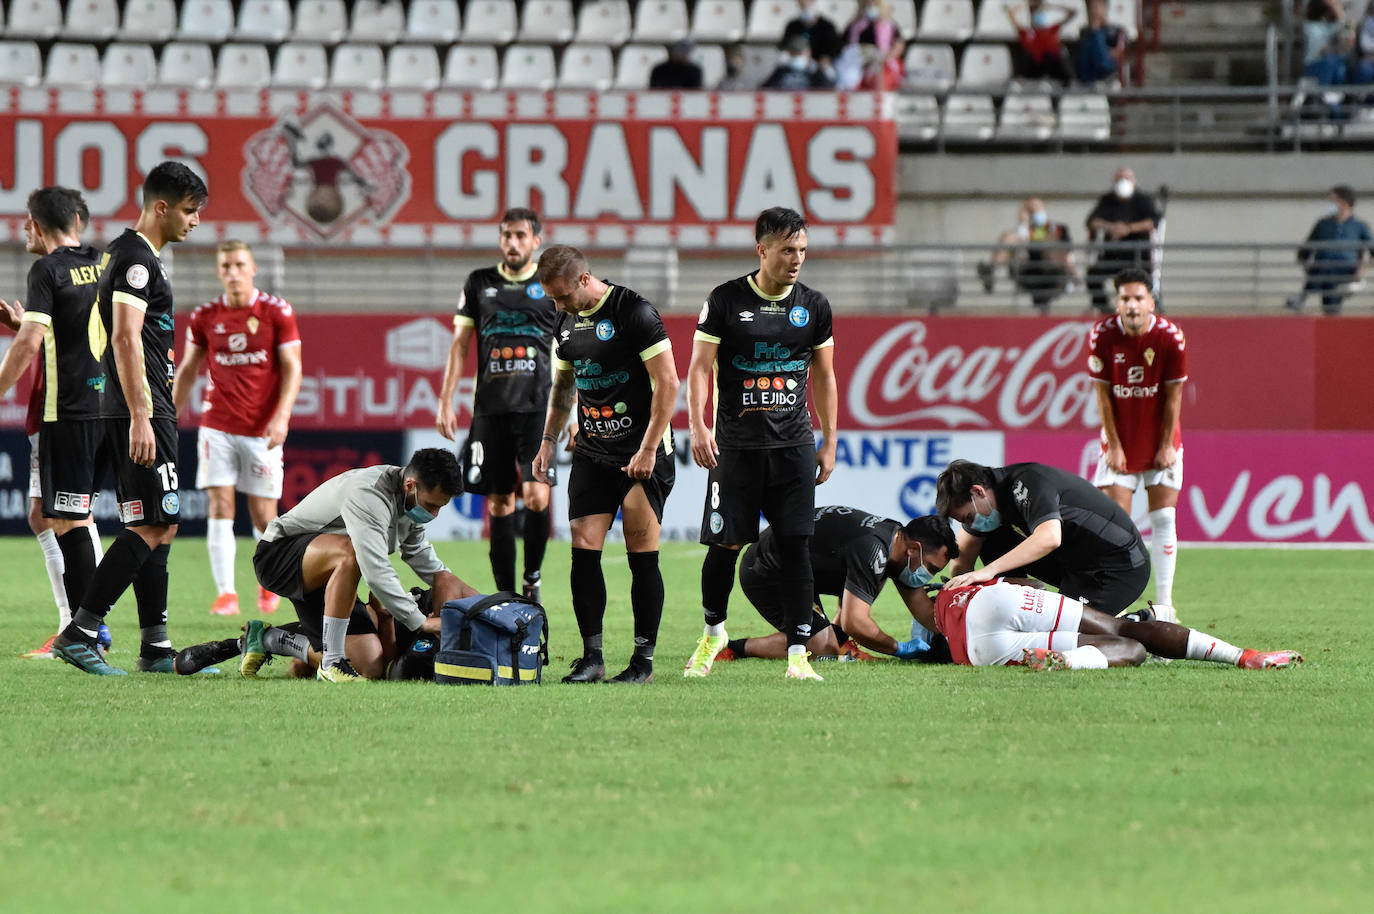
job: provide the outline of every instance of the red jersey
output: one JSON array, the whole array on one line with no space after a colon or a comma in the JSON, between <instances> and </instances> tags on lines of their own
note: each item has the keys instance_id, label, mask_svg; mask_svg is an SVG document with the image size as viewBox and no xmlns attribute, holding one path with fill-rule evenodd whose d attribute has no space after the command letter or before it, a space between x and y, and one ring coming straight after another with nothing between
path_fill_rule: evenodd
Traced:
<instances>
[{"instance_id":1,"label":"red jersey","mask_svg":"<svg viewBox=\"0 0 1374 914\"><path fill-rule=\"evenodd\" d=\"M970 601L986 584L976 584L953 589L944 588L937 592L935 602L935 620L938 628L948 641L952 660L955 664L972 666L967 647L967 632L965 619ZM989 584L1001 579L993 579Z\"/></svg>"},{"instance_id":2,"label":"red jersey","mask_svg":"<svg viewBox=\"0 0 1374 914\"><path fill-rule=\"evenodd\" d=\"M1160 444L1164 405L1163 385L1183 382L1187 378L1184 334L1177 324L1155 314L1148 329L1139 337L1126 334L1117 315L1095 323L1090 335L1089 372L1094 381L1109 384L1117 433L1125 453L1128 473L1138 473L1149 469ZM1182 447L1181 422L1172 442L1175 448ZM1107 438L1103 432L1103 447L1105 452Z\"/></svg>"},{"instance_id":3,"label":"red jersey","mask_svg":"<svg viewBox=\"0 0 1374 914\"><path fill-rule=\"evenodd\" d=\"M206 427L237 435L261 437L278 404L281 376L278 348L298 344L300 339L293 311L289 303L275 296L256 290L250 306L239 308L230 306L223 295L196 308L191 317L187 332L188 343L205 350L209 379L205 392L202 421Z\"/></svg>"}]
</instances>

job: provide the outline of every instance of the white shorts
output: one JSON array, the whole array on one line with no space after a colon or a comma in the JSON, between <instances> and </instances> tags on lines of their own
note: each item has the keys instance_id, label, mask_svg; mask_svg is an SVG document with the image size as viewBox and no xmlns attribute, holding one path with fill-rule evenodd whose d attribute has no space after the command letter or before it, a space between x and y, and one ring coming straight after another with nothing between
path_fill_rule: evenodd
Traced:
<instances>
[{"instance_id":1,"label":"white shorts","mask_svg":"<svg viewBox=\"0 0 1374 914\"><path fill-rule=\"evenodd\" d=\"M40 471L39 435L36 433L28 436L31 448L30 459L29 498L42 499Z\"/></svg>"},{"instance_id":2,"label":"white shorts","mask_svg":"<svg viewBox=\"0 0 1374 914\"><path fill-rule=\"evenodd\" d=\"M198 489L225 486L232 486L238 491L247 495L277 499L281 496L283 484L283 447L268 448L266 437L252 437L231 434L202 426L199 430L197 447L198 459L196 485Z\"/></svg>"},{"instance_id":3,"label":"white shorts","mask_svg":"<svg viewBox=\"0 0 1374 914\"><path fill-rule=\"evenodd\" d=\"M973 666L998 666L1020 661L1024 649L1068 650L1078 647L1078 629L1081 622L1083 607L1081 603L1052 592L1002 582L980 589L970 601L965 618L968 655Z\"/></svg>"},{"instance_id":4,"label":"white shorts","mask_svg":"<svg viewBox=\"0 0 1374 914\"><path fill-rule=\"evenodd\" d=\"M1107 467L1105 453L1099 458L1092 482L1095 487L1120 486L1135 492L1143 486L1147 488L1161 486L1181 491L1183 475L1183 450L1179 448L1175 463L1163 469L1152 469L1137 473L1118 474Z\"/></svg>"}]
</instances>

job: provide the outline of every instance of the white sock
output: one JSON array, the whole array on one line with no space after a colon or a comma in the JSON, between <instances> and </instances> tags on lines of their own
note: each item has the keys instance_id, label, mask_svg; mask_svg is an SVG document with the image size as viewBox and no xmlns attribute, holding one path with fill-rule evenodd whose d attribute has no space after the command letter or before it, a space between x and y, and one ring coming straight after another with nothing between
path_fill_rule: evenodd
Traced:
<instances>
[{"instance_id":1,"label":"white sock","mask_svg":"<svg viewBox=\"0 0 1374 914\"><path fill-rule=\"evenodd\" d=\"M95 559L97 566L102 561L104 553L99 531L95 524L93 523L87 526L91 536Z\"/></svg>"},{"instance_id":2,"label":"white sock","mask_svg":"<svg viewBox=\"0 0 1374 914\"><path fill-rule=\"evenodd\" d=\"M71 609L68 603L63 577L65 572L65 562L54 531L49 528L37 534L37 540L43 552L45 566L60 619L59 631L67 626L71 620Z\"/></svg>"},{"instance_id":3,"label":"white sock","mask_svg":"<svg viewBox=\"0 0 1374 914\"><path fill-rule=\"evenodd\" d=\"M207 522L207 546L212 574L218 594L236 593L234 582L234 570L236 546L233 530L233 520L224 518L209 518Z\"/></svg>"},{"instance_id":4,"label":"white sock","mask_svg":"<svg viewBox=\"0 0 1374 914\"><path fill-rule=\"evenodd\" d=\"M722 623L718 624L709 624L705 626L705 634L713 638L718 638L726 635L725 625Z\"/></svg>"},{"instance_id":5,"label":"white sock","mask_svg":"<svg viewBox=\"0 0 1374 914\"><path fill-rule=\"evenodd\" d=\"M1150 511L1149 516L1152 530L1150 542L1150 552L1155 576L1156 602L1173 607L1172 589L1177 559L1176 508L1169 507Z\"/></svg>"},{"instance_id":6,"label":"white sock","mask_svg":"<svg viewBox=\"0 0 1374 914\"><path fill-rule=\"evenodd\" d=\"M1096 647L1092 645L1080 645L1082 646L1061 652L1069 668L1074 669L1108 669L1108 662L1104 654Z\"/></svg>"},{"instance_id":7,"label":"white sock","mask_svg":"<svg viewBox=\"0 0 1374 914\"><path fill-rule=\"evenodd\" d=\"M346 634L349 622L348 618L338 619L324 615L322 629L323 657L321 661L321 667L327 667L345 659Z\"/></svg>"},{"instance_id":8,"label":"white sock","mask_svg":"<svg viewBox=\"0 0 1374 914\"><path fill-rule=\"evenodd\" d=\"M804 645L789 645L787 651L789 659L794 656L805 656L807 651L806 646Z\"/></svg>"},{"instance_id":9,"label":"white sock","mask_svg":"<svg viewBox=\"0 0 1374 914\"><path fill-rule=\"evenodd\" d=\"M254 526L252 530L254 542L255 544L261 541L265 530L259 529Z\"/></svg>"},{"instance_id":10,"label":"white sock","mask_svg":"<svg viewBox=\"0 0 1374 914\"><path fill-rule=\"evenodd\" d=\"M1242 649L1200 631L1190 630L1185 655L1186 659L1224 663L1235 666L1241 655Z\"/></svg>"}]
</instances>

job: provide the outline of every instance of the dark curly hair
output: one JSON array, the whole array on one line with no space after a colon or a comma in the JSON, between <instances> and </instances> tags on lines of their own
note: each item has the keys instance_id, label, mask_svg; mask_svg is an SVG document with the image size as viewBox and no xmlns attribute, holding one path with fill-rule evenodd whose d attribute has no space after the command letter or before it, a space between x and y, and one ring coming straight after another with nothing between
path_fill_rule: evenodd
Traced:
<instances>
[{"instance_id":1,"label":"dark curly hair","mask_svg":"<svg viewBox=\"0 0 1374 914\"><path fill-rule=\"evenodd\" d=\"M951 560L959 557L959 549L953 529L946 519L936 514L911 519L903 528L903 533L908 541L920 542L927 552L937 552L942 546L948 549L948 556Z\"/></svg>"},{"instance_id":2,"label":"dark curly hair","mask_svg":"<svg viewBox=\"0 0 1374 914\"><path fill-rule=\"evenodd\" d=\"M464 487L461 469L455 455L447 449L435 448L424 448L416 451L411 458L405 470L405 475L413 477L422 488L429 489L437 488L454 498L464 493Z\"/></svg>"}]
</instances>

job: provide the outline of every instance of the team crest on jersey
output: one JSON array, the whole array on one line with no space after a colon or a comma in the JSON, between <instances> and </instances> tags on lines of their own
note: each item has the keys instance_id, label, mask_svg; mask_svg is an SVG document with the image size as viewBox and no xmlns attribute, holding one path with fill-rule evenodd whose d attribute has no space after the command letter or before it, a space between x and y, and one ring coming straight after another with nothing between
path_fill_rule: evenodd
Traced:
<instances>
[{"instance_id":1,"label":"team crest on jersey","mask_svg":"<svg viewBox=\"0 0 1374 914\"><path fill-rule=\"evenodd\" d=\"M536 300L544 299L546 292L538 282L529 284L526 288L526 295L530 298Z\"/></svg>"},{"instance_id":2,"label":"team crest on jersey","mask_svg":"<svg viewBox=\"0 0 1374 914\"><path fill-rule=\"evenodd\" d=\"M611 321L607 320L601 320L596 324L595 331L597 338L604 342L611 340L615 334L615 330Z\"/></svg>"},{"instance_id":3,"label":"team crest on jersey","mask_svg":"<svg viewBox=\"0 0 1374 914\"><path fill-rule=\"evenodd\" d=\"M712 512L709 518L709 523L710 529L713 534L718 534L722 532L723 528L723 518L721 514L717 512Z\"/></svg>"},{"instance_id":4,"label":"team crest on jersey","mask_svg":"<svg viewBox=\"0 0 1374 914\"><path fill-rule=\"evenodd\" d=\"M179 513L179 498L177 492L167 492L162 499L162 512L169 515Z\"/></svg>"},{"instance_id":5,"label":"team crest on jersey","mask_svg":"<svg viewBox=\"0 0 1374 914\"><path fill-rule=\"evenodd\" d=\"M791 324L799 328L804 327L810 322L810 313L803 307L798 305L791 308L788 313L788 318Z\"/></svg>"},{"instance_id":6,"label":"team crest on jersey","mask_svg":"<svg viewBox=\"0 0 1374 914\"><path fill-rule=\"evenodd\" d=\"M392 132L367 128L328 101L308 109L299 119L286 114L268 129L256 133L245 143L242 182L245 195L266 221L278 225L291 222L315 238L328 239L358 224L387 225L411 193L411 178L406 168L409 155L406 145Z\"/></svg>"},{"instance_id":7,"label":"team crest on jersey","mask_svg":"<svg viewBox=\"0 0 1374 914\"><path fill-rule=\"evenodd\" d=\"M1143 354L1148 365L1152 366L1155 356L1155 350L1152 348L1147 348Z\"/></svg>"},{"instance_id":8,"label":"team crest on jersey","mask_svg":"<svg viewBox=\"0 0 1374 914\"><path fill-rule=\"evenodd\" d=\"M128 270L126 274L126 280L129 286L135 289L142 289L147 286L149 279L149 273L146 267L141 264L133 264Z\"/></svg>"},{"instance_id":9,"label":"team crest on jersey","mask_svg":"<svg viewBox=\"0 0 1374 914\"><path fill-rule=\"evenodd\" d=\"M260 323L257 317L249 317L246 323L249 334L255 334L257 331Z\"/></svg>"},{"instance_id":10,"label":"team crest on jersey","mask_svg":"<svg viewBox=\"0 0 1374 914\"><path fill-rule=\"evenodd\" d=\"M1103 364L1100 358L1094 354L1089 357L1089 367L1091 371L1095 373L1103 371Z\"/></svg>"}]
</instances>

